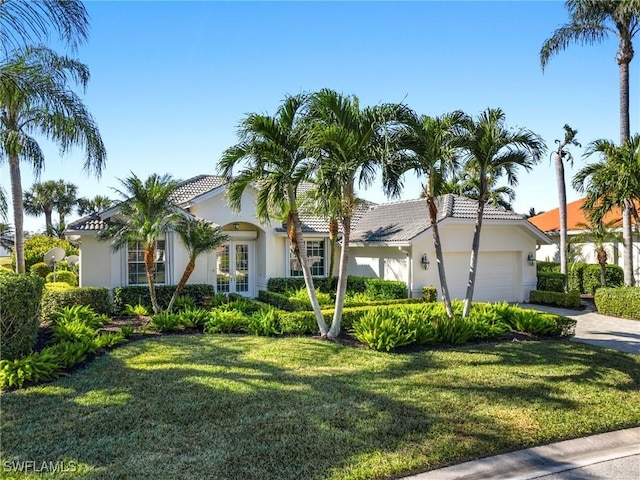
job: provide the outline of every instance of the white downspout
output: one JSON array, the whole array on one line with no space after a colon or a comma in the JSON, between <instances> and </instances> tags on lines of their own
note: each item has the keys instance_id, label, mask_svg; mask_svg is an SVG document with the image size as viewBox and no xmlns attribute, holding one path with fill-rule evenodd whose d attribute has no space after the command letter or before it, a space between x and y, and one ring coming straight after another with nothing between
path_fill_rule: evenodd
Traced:
<instances>
[{"instance_id":1,"label":"white downspout","mask_svg":"<svg viewBox=\"0 0 640 480\"><path fill-rule=\"evenodd\" d=\"M413 273L412 262L412 258L411 251L403 250L402 247L398 247L400 252L405 253L407 260L407 275L406 282L407 286L408 298L412 297Z\"/></svg>"}]
</instances>

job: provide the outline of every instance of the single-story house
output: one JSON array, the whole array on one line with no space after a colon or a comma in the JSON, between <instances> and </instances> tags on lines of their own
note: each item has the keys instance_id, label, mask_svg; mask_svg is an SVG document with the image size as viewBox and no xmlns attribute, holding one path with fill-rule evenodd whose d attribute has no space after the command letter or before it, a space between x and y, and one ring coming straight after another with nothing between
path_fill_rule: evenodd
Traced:
<instances>
[{"instance_id":1,"label":"single-story house","mask_svg":"<svg viewBox=\"0 0 640 480\"><path fill-rule=\"evenodd\" d=\"M239 214L229 209L225 196L226 186L223 176L201 175L182 182L176 193L175 201L188 212L222 227L229 236L228 242L210 254L199 257L189 283L210 283L220 292L233 292L252 297L267 286L268 278L275 277L302 276L300 266L291 254L283 223L262 224L256 217L255 192L250 188L244 192ZM439 277L425 199L414 200L379 204L363 202L354 217L350 244L349 273L353 275L404 281L412 297L421 296L423 286L434 286L439 289ZM530 291L536 287L536 271L534 257L537 246L549 243L546 236L523 216L499 207L487 206L484 216L474 300L482 301L526 301ZM97 217L86 217L70 224L66 231L68 238L80 243L80 285L113 287L146 283L142 252L139 245L130 245L128 249L113 252L108 241L98 241L98 233L104 226L104 221L119 212L116 206ZM448 284L452 297L461 299L465 296L477 202L464 197L450 194L439 198L439 222ZM303 216L303 229L313 276L327 276L329 263L328 223L322 218ZM173 284L178 281L188 260L185 250L177 236L170 231L158 244L156 281L160 284ZM338 247L335 270L337 275L339 252Z\"/></svg>"},{"instance_id":2,"label":"single-story house","mask_svg":"<svg viewBox=\"0 0 640 480\"><path fill-rule=\"evenodd\" d=\"M569 250L571 259L588 263L597 263L597 259L593 244L576 241L577 236L585 232L585 226L590 224L589 220L583 209L585 199L583 198L567 204L567 234L570 245ZM536 259L540 261L547 261L560 262L560 228L559 209L557 208L529 218L531 223L546 234L551 240L550 244L540 246L536 253ZM615 208L605 216L603 220L604 224L612 224L620 235L620 240L606 243L605 248L608 255L608 263L615 264L624 267L624 246L622 240L622 214L620 208ZM636 282L640 281L640 238L637 233L637 226L633 217L631 223L635 226L633 238L633 262Z\"/></svg>"}]
</instances>

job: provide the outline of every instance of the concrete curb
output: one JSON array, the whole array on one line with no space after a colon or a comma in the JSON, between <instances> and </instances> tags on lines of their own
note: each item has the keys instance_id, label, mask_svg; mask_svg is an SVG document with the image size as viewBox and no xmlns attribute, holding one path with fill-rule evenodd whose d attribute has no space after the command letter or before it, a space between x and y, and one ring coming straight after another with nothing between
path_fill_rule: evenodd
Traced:
<instances>
[{"instance_id":1,"label":"concrete curb","mask_svg":"<svg viewBox=\"0 0 640 480\"><path fill-rule=\"evenodd\" d=\"M552 444L485 458L406 477L405 480L498 480L502 479L519 480L526 480L611 460L640 454L640 427L636 427Z\"/></svg>"}]
</instances>

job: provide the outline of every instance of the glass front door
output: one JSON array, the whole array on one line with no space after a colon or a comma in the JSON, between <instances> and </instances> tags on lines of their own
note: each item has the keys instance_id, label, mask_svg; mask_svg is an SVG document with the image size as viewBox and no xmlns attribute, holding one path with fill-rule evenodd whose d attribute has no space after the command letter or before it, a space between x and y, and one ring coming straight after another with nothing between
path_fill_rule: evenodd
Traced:
<instances>
[{"instance_id":1,"label":"glass front door","mask_svg":"<svg viewBox=\"0 0 640 480\"><path fill-rule=\"evenodd\" d=\"M252 296L252 286L250 266L250 242L234 241L222 245L217 248L216 291L219 293L236 293L245 296Z\"/></svg>"}]
</instances>

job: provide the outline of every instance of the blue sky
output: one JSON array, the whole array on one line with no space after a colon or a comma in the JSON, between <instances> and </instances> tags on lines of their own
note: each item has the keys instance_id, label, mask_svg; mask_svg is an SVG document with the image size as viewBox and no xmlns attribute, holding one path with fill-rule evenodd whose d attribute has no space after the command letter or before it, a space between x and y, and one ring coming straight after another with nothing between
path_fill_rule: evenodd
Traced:
<instances>
[{"instance_id":1,"label":"blue sky","mask_svg":"<svg viewBox=\"0 0 640 480\"><path fill-rule=\"evenodd\" d=\"M92 77L84 99L98 123L108 152L107 166L99 180L81 173L82 156L80 151L61 158L56 147L43 142L47 158L42 180L63 178L79 185L81 196L107 195L116 198L110 187L118 187L117 178L124 178L132 172L143 178L152 172L169 173L182 180L202 173L214 173L222 152L236 142L236 125L249 112L273 113L284 96L326 87L358 96L362 104L403 101L421 114L439 115L459 108L474 116L489 106L504 109L508 126L529 128L542 137L552 149L566 122L578 130L583 147L597 138L619 139L619 100L615 37L600 45L588 47L573 46L553 59L543 75L538 61L541 44L567 17L563 2L550 1L348 2L163 2L90 1L86 3L91 19L90 39L75 55L90 67ZM521 172L514 209L524 214L533 206L539 211L558 207L555 174L548 155L531 173ZM640 60L635 58L631 68L631 130L638 133ZM574 148L575 168L566 170L568 179L588 160L582 158L583 149ZM384 200L378 183L359 196L379 202ZM419 196L419 181L408 179L403 199ZM27 230L42 229L44 219L26 218ZM8 166L0 165L0 183L9 191ZM23 166L23 188L28 188L34 181L28 166ZM580 197L569 187L569 201Z\"/></svg>"}]
</instances>

